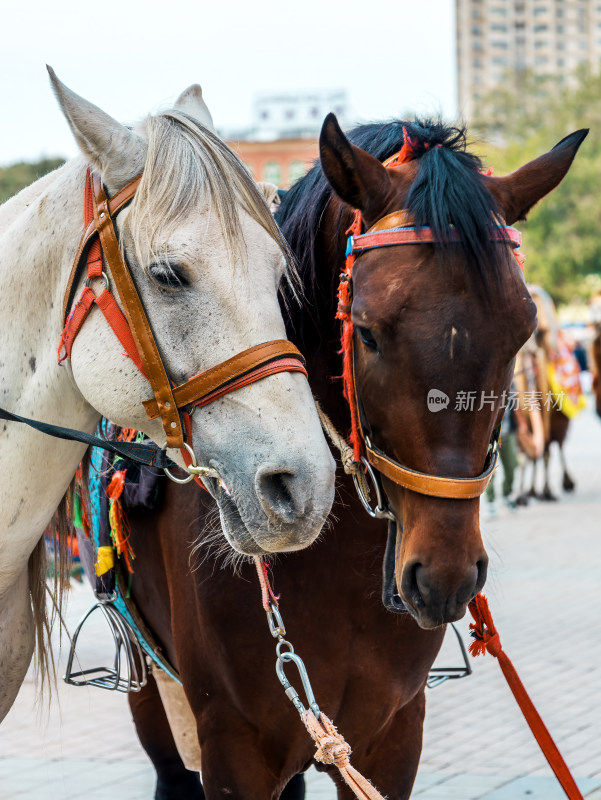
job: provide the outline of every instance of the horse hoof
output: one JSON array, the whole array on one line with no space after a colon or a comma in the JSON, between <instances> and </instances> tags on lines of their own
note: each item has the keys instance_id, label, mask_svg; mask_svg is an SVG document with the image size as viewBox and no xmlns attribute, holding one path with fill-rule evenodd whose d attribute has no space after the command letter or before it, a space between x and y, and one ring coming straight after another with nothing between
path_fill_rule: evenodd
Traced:
<instances>
[{"instance_id":1,"label":"horse hoof","mask_svg":"<svg viewBox=\"0 0 601 800\"><path fill-rule=\"evenodd\" d=\"M168 783L166 781L158 780L154 797L154 800L207 800L200 780L200 776L196 773L188 772L179 779Z\"/></svg>"},{"instance_id":2,"label":"horse hoof","mask_svg":"<svg viewBox=\"0 0 601 800\"><path fill-rule=\"evenodd\" d=\"M540 501L557 502L558 498L554 495L552 493L547 487L539 496Z\"/></svg>"},{"instance_id":3,"label":"horse hoof","mask_svg":"<svg viewBox=\"0 0 601 800\"><path fill-rule=\"evenodd\" d=\"M538 496L535 489L533 488L531 488L527 495L527 497L532 498L537 498Z\"/></svg>"},{"instance_id":4,"label":"horse hoof","mask_svg":"<svg viewBox=\"0 0 601 800\"><path fill-rule=\"evenodd\" d=\"M568 476L566 475L563 480L563 487L564 491L568 492L572 492L576 489L575 484L572 479Z\"/></svg>"},{"instance_id":5,"label":"horse hoof","mask_svg":"<svg viewBox=\"0 0 601 800\"><path fill-rule=\"evenodd\" d=\"M522 494L517 497L515 501L517 507L518 506L527 506L529 503L529 496L525 494Z\"/></svg>"}]
</instances>

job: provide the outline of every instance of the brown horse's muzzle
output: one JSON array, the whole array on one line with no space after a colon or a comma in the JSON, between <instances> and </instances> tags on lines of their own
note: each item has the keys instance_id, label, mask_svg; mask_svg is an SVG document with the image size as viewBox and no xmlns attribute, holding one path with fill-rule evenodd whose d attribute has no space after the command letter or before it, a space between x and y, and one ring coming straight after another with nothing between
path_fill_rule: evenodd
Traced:
<instances>
[{"instance_id":1,"label":"brown horse's muzzle","mask_svg":"<svg viewBox=\"0 0 601 800\"><path fill-rule=\"evenodd\" d=\"M482 588L486 580L488 560L480 535L477 500L436 500L433 506L432 498L415 495L403 503L404 531L397 541L395 569L399 594L408 609L422 628L431 628L458 620L464 616L469 602Z\"/></svg>"}]
</instances>

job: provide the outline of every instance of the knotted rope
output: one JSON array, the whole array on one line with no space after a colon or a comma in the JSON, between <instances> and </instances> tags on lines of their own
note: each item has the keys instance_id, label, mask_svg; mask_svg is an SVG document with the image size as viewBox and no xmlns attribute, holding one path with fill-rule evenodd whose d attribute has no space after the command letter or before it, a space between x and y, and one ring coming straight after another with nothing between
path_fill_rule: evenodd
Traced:
<instances>
[{"instance_id":1,"label":"knotted rope","mask_svg":"<svg viewBox=\"0 0 601 800\"><path fill-rule=\"evenodd\" d=\"M345 473L356 478L364 495L369 503L370 497L370 492L369 485L362 462L355 460L354 449L347 441L337 430L330 419L325 413L317 401L315 400L316 409L323 429L329 438L335 448L339 451L342 465Z\"/></svg>"},{"instance_id":2,"label":"knotted rope","mask_svg":"<svg viewBox=\"0 0 601 800\"><path fill-rule=\"evenodd\" d=\"M309 708L302 716L303 721L317 748L314 758L324 764L336 766L345 782L359 800L385 800L379 791L350 764L351 748L342 735L338 733L336 728L330 719L321 711L319 721Z\"/></svg>"},{"instance_id":3,"label":"knotted rope","mask_svg":"<svg viewBox=\"0 0 601 800\"><path fill-rule=\"evenodd\" d=\"M563 758L522 683L511 661L502 648L499 634L494 624L486 598L479 593L469 604L469 609L475 622L469 625L474 639L469 649L474 657L488 652L497 659L509 686L531 730L543 753L569 800L584 800Z\"/></svg>"}]
</instances>

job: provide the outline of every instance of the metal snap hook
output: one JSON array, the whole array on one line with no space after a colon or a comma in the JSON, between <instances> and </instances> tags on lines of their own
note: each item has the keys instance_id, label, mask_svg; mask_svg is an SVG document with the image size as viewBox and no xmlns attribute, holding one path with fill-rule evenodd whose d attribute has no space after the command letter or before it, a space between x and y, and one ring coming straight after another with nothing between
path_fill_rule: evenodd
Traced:
<instances>
[{"instance_id":1,"label":"metal snap hook","mask_svg":"<svg viewBox=\"0 0 601 800\"><path fill-rule=\"evenodd\" d=\"M304 664L301 658L293 652L290 651L281 653L276 662L276 673L279 680L285 690L287 696L302 716L307 711L298 694L286 677L284 670L284 662L293 662L298 670L306 697L308 706L318 720L320 717L320 709L315 699L310 681Z\"/></svg>"}]
</instances>

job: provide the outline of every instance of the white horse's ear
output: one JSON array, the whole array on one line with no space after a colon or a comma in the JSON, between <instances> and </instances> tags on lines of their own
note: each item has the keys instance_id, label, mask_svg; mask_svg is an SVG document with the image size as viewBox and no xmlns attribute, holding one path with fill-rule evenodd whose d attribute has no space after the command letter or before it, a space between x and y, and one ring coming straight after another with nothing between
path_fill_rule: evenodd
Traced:
<instances>
[{"instance_id":1,"label":"white horse's ear","mask_svg":"<svg viewBox=\"0 0 601 800\"><path fill-rule=\"evenodd\" d=\"M189 114L210 130L216 132L211 114L202 96L202 87L198 84L193 84L184 91L175 102L174 107Z\"/></svg>"},{"instance_id":2,"label":"white horse's ear","mask_svg":"<svg viewBox=\"0 0 601 800\"><path fill-rule=\"evenodd\" d=\"M104 182L111 194L123 187L126 183L143 170L146 156L146 144L139 136L115 120L99 108L75 93L60 81L51 67L47 66L54 93L82 153L101 174Z\"/></svg>"},{"instance_id":3,"label":"white horse's ear","mask_svg":"<svg viewBox=\"0 0 601 800\"><path fill-rule=\"evenodd\" d=\"M280 205L280 197L278 193L278 189L274 184L267 182L257 182L257 187L265 199L273 216L277 212Z\"/></svg>"}]
</instances>

